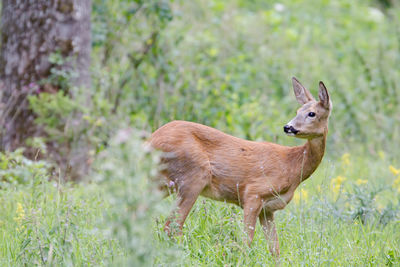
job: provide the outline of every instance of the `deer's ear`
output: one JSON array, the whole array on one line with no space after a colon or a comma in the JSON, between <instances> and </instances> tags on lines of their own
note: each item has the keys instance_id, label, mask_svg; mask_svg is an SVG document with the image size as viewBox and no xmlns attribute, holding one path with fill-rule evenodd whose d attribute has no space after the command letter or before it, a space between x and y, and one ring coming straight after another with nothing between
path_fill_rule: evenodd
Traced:
<instances>
[{"instance_id":1,"label":"deer's ear","mask_svg":"<svg viewBox=\"0 0 400 267\"><path fill-rule=\"evenodd\" d=\"M303 105L308 102L314 100L314 99L310 92L294 77L292 77L292 79L293 87L296 98L299 103Z\"/></svg>"},{"instance_id":2,"label":"deer's ear","mask_svg":"<svg viewBox=\"0 0 400 267\"><path fill-rule=\"evenodd\" d=\"M324 108L328 109L328 111L331 107L330 101L330 97L328 92L323 82L321 80L319 83L319 98L320 102Z\"/></svg>"}]
</instances>

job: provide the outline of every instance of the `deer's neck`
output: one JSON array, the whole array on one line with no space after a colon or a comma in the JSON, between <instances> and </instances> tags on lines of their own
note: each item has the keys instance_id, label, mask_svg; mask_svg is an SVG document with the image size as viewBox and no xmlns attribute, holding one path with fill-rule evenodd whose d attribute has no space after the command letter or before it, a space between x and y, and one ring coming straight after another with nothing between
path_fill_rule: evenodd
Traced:
<instances>
[{"instance_id":1,"label":"deer's neck","mask_svg":"<svg viewBox=\"0 0 400 267\"><path fill-rule=\"evenodd\" d=\"M312 173L316 170L322 160L325 150L326 140L326 136L327 130L323 136L322 136L307 140L307 143L302 146L296 148L295 153L298 155L294 158L297 158L295 165L297 175L295 176L299 177L299 183L300 183L310 177Z\"/></svg>"}]
</instances>

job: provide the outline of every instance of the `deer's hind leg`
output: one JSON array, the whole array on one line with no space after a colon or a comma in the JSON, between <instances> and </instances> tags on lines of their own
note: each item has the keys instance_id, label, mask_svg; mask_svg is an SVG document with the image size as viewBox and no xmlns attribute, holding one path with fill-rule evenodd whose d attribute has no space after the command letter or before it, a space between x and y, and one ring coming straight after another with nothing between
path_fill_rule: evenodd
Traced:
<instances>
[{"instance_id":1,"label":"deer's hind leg","mask_svg":"<svg viewBox=\"0 0 400 267\"><path fill-rule=\"evenodd\" d=\"M208 169L199 167L187 172L179 179L175 179L177 182L177 186L178 190L177 195L178 197L176 210L172 214L167 221L164 230L170 235L172 230L170 225L173 220L178 225L180 234L184 223L189 213L201 192L208 185L211 178L211 175Z\"/></svg>"}]
</instances>

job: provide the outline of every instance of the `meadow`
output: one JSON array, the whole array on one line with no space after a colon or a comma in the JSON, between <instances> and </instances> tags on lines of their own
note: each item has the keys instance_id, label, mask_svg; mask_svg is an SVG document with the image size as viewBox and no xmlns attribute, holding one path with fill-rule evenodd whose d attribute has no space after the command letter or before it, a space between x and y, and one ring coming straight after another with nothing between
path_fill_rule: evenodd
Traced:
<instances>
[{"instance_id":1,"label":"meadow","mask_svg":"<svg viewBox=\"0 0 400 267\"><path fill-rule=\"evenodd\" d=\"M400 260L400 111L400 27L399 23L400 7L395 1L310 1L288 1L272 2L257 0L158 1L94 0L92 16L93 38L92 65L93 89L74 88L75 99L70 99L61 94L37 96L46 97L48 104L38 105L34 97L30 101L38 116L37 120L48 132L48 138L78 146L83 140L91 145L91 172L80 182L69 181L50 161L26 159L20 150L10 153L0 153L0 266L275 266L400 266ZM284 210L276 212L276 223L281 249L279 262L270 255L262 230L258 224L253 244L248 248L243 227L243 210L233 205L199 198L185 224L182 235L169 237L163 231L163 225L174 204L174 195L164 199L152 181L158 170L159 154L145 149L143 142L151 132L170 120L181 119L203 123L244 139L270 141L285 145L299 145L304 141L284 136L282 128L292 117L298 106L289 79L295 76L316 95L318 81L323 80L331 95L333 107L325 156L317 171L298 188L292 201ZM85 127L74 129L59 126L79 111L82 115ZM35 144L41 147L43 140L38 139ZM88 96L91 104L85 105Z\"/></svg>"},{"instance_id":2,"label":"meadow","mask_svg":"<svg viewBox=\"0 0 400 267\"><path fill-rule=\"evenodd\" d=\"M261 228L257 224L256 235L252 247L248 248L243 227L243 211L234 205L199 198L185 225L182 236L168 237L163 231L163 224L175 197L170 197L161 201L147 180L151 173L138 170L143 167L129 167L132 159L138 157L129 153L134 145L122 149L127 153L123 156L116 157L110 165L104 167L104 173L113 165L113 173L101 176L97 183L64 184L45 180L39 170L43 168L40 163L20 164L35 176L26 176L32 180L24 185L3 187L0 198L3 212L0 217L2 242L0 249L2 266L31 265L93 266L118 264L132 266L146 265L197 266L269 266L278 263L269 253ZM277 212L276 220L281 249L280 263L284 266L296 265L349 266L383 265L396 266L399 262L400 237L398 216L400 189L400 169L386 167L388 163L383 153L372 165L361 158L356 158L346 153L337 164L326 160L312 178L299 187L293 201L285 210ZM145 158L145 152L139 163L154 162ZM129 173L134 177L126 178ZM379 181L373 177L380 177Z\"/></svg>"}]
</instances>

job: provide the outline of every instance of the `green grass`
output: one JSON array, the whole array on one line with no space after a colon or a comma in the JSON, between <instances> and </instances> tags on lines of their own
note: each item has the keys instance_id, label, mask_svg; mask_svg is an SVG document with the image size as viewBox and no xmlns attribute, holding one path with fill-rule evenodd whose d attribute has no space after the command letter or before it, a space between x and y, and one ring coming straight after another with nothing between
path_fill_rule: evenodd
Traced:
<instances>
[{"instance_id":1,"label":"green grass","mask_svg":"<svg viewBox=\"0 0 400 267\"><path fill-rule=\"evenodd\" d=\"M329 214L322 203L315 203L311 206L303 209L290 207L283 211L277 213L276 219L277 229L280 240L281 250L281 257L280 262L285 266L315 265L348 266L385 265L391 259L394 264L399 264L399 241L400 235L398 231L399 222L383 226L371 224L364 225L357 223L342 221L333 214ZM227 208L222 205L207 201L197 205L188 221L184 233L183 242L188 258L184 260L187 265L204 266L222 266L226 264L234 266L252 266L257 265L268 266L275 262L269 253L266 241L259 226L257 227L254 241L251 248L246 247L245 236L243 232L242 213L238 208Z\"/></svg>"},{"instance_id":2,"label":"green grass","mask_svg":"<svg viewBox=\"0 0 400 267\"><path fill-rule=\"evenodd\" d=\"M145 159L136 151L136 156L143 165L125 181L133 186L128 187L121 180L125 173L121 172L110 185L106 182L95 183L67 184L46 181L39 177L32 177L31 182L4 187L0 192L0 203L2 212L0 216L0 266L28 265L51 266L86 266L131 265L135 262L145 266L157 265L210 266L271 266L277 261L269 253L266 240L258 224L252 246L248 248L243 230L243 213L239 206L213 201L200 197L194 207L186 222L182 236L167 237L163 230L163 224L168 214L168 207L173 206L174 196L156 202L153 197L149 198L135 181L142 181L140 174L146 172ZM380 158L372 163L364 158L349 156L350 160L325 160L316 173L301 185L298 191L304 192L283 210L276 212L276 222L281 248L281 257L279 261L282 266L358 266L379 265L398 266L400 262L400 219L399 212L400 194L392 183L397 177L390 172L388 159ZM337 175L347 177L336 194L331 183ZM122 166L113 164L121 162L129 172L129 157L125 161L121 157L110 161L111 166L120 170ZM150 203L153 206L143 218L143 207ZM113 147L127 151L133 151L130 145L118 146ZM361 177L369 182L363 186L355 183ZM124 206L121 201L135 204ZM363 210L364 217L356 215ZM380 182L373 181L379 176ZM384 181L387 186L379 186ZM116 155L111 153L106 156Z\"/></svg>"},{"instance_id":3,"label":"green grass","mask_svg":"<svg viewBox=\"0 0 400 267\"><path fill-rule=\"evenodd\" d=\"M400 264L400 219L398 211L399 207L400 195L392 185L394 178L388 169L385 160L380 160L375 164L369 164L370 175L363 177L369 181L366 185L359 186L354 183L360 177L357 172L366 167L368 163L362 159L353 159L349 164L359 163L355 169L344 174L342 163L336 169L331 162L325 162L316 173L300 187L308 196L303 195L297 202L293 201L284 210L276 212L276 222L281 248L281 256L280 263L284 266L355 266L383 265L396 266ZM275 262L268 250L267 243L258 223L255 236L251 249L247 246L245 233L243 231L243 213L241 209L232 205L199 198L193 210L186 223L183 236L178 240L182 245L187 256L183 261L185 265L204 266L269 266ZM339 174L346 175L347 179L342 185L341 192L335 195L330 184L332 178ZM370 193L376 189L376 183L373 178L379 173L389 186L383 189L375 196L371 197ZM354 216L359 209L365 210L367 219L363 225L360 219ZM397 214L384 223L383 218L389 210ZM362 197L364 204L354 199L354 195ZM356 188L361 189L362 195L358 194ZM159 224L158 231L163 229ZM387 205L390 201L394 206Z\"/></svg>"},{"instance_id":4,"label":"green grass","mask_svg":"<svg viewBox=\"0 0 400 267\"><path fill-rule=\"evenodd\" d=\"M1 226L0 231L1 240L0 245L0 266L11 266L35 265L44 266L98 266L111 261L111 259L122 253L116 242L106 236L102 230L98 228L101 223L107 203L102 200L101 191L97 185L62 185L55 182L39 181L31 177L38 184L30 183L0 190L0 203L1 207L0 222Z\"/></svg>"}]
</instances>

